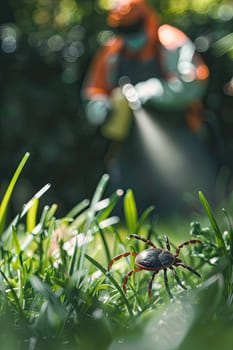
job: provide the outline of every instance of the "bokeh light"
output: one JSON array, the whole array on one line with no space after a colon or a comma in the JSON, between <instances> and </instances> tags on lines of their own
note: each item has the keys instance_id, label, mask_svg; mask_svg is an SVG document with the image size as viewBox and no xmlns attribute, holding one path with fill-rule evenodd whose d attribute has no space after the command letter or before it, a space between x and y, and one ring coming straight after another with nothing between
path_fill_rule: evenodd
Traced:
<instances>
[{"instance_id":1,"label":"bokeh light","mask_svg":"<svg viewBox=\"0 0 233 350\"><path fill-rule=\"evenodd\" d=\"M12 24L5 24L0 27L1 46L1 48L5 53L9 54L15 52L17 47L17 44L18 30L16 26Z\"/></svg>"}]
</instances>

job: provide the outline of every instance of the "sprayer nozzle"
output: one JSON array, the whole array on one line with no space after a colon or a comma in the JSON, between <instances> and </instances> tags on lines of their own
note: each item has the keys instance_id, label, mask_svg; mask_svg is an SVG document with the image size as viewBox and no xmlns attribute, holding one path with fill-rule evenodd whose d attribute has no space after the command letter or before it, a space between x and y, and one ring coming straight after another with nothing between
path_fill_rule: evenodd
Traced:
<instances>
[{"instance_id":1,"label":"sprayer nozzle","mask_svg":"<svg viewBox=\"0 0 233 350\"><path fill-rule=\"evenodd\" d=\"M132 110L136 110L141 108L141 103L139 98L138 95L137 91L133 85L129 83L126 83L126 84L122 86L122 93L125 97L127 100L129 105Z\"/></svg>"}]
</instances>

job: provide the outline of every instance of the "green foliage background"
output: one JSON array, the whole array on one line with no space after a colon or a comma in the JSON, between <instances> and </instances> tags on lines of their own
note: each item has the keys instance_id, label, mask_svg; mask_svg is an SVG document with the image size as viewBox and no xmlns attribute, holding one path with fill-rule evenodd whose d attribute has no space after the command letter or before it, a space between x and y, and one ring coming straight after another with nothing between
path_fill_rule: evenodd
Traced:
<instances>
[{"instance_id":1,"label":"green foliage background","mask_svg":"<svg viewBox=\"0 0 233 350\"><path fill-rule=\"evenodd\" d=\"M103 0L96 1L92 0L10 0L1 2L0 21L0 146L0 179L2 184L9 179L9 169L13 169L27 150L31 153L31 167L26 169L25 177L19 184L12 203L13 210L39 188L49 181L53 184L50 193L51 201L59 202L60 211L69 208L92 193L104 169L103 159L107 144L96 131L90 129L85 120L80 99L80 88L89 63L96 49L107 38L106 23L106 11L108 2ZM181 28L193 39L210 68L211 76L208 92L205 98L206 118L218 118L226 141L226 152L220 162L231 164L232 145L231 141L232 123L231 111L232 105L232 87L229 83L232 76L232 62L233 58L232 43L232 5L230 1L197 0L193 1L189 0L175 1L169 0L149 1L159 12L162 22L168 22Z\"/></svg>"}]
</instances>

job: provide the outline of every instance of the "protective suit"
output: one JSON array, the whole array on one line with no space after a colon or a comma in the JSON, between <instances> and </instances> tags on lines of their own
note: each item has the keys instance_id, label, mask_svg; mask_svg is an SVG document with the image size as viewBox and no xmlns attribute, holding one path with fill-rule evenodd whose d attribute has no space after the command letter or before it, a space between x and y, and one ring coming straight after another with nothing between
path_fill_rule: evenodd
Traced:
<instances>
[{"instance_id":1,"label":"protective suit","mask_svg":"<svg viewBox=\"0 0 233 350\"><path fill-rule=\"evenodd\" d=\"M121 143L121 149L108 161L108 169L114 189L120 187L124 189L133 188L140 209L144 209L154 203L160 211L169 211L184 205L183 198L186 193L192 193L202 189L204 193L210 194L213 189L216 170L215 164L201 140L203 125L201 112L202 108L201 99L205 92L207 86L209 71L199 54L195 51L195 47L191 40L179 29L167 24L160 24L156 12L143 0L116 1L114 6L108 13L108 23L115 34L97 53L93 60L84 83L82 94L88 121L94 125L100 125L103 135ZM121 93L126 85L133 86L134 94L119 94L119 85ZM150 137L152 141L148 144L147 136L155 126L156 131ZM139 102L140 108L134 108L134 101ZM145 126L149 119L149 124L147 135ZM163 142L159 143L160 135L164 135ZM133 112L129 113L128 105L132 107ZM143 125L143 117L146 121Z\"/></svg>"}]
</instances>

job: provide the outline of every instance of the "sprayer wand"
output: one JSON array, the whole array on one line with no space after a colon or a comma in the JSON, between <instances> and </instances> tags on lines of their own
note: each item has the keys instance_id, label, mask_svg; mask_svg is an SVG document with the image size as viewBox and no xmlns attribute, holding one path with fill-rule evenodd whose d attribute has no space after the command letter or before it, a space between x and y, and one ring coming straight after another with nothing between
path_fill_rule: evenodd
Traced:
<instances>
[{"instance_id":1,"label":"sprayer wand","mask_svg":"<svg viewBox=\"0 0 233 350\"><path fill-rule=\"evenodd\" d=\"M114 105L113 112L110 119L102 126L101 131L104 136L109 139L120 141L124 140L128 135L130 129L131 123L131 118L133 114L135 118L139 114L143 113L141 102L138 95L137 91L134 86L130 83L130 79L124 75L119 82L119 89L117 89L115 89L115 94L113 97ZM124 98L121 98L123 94ZM134 112L132 114L130 110ZM119 90L120 88L120 93L119 95Z\"/></svg>"}]
</instances>

